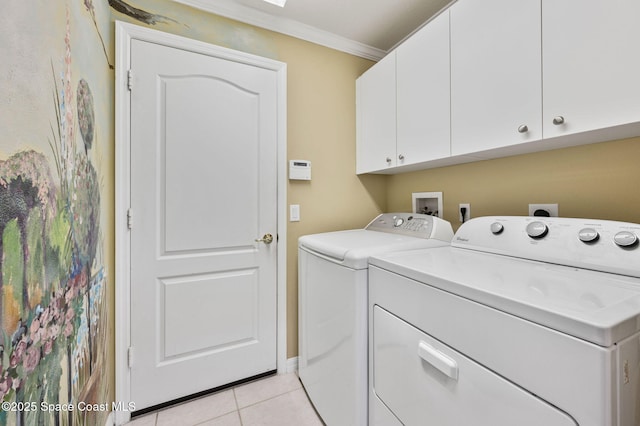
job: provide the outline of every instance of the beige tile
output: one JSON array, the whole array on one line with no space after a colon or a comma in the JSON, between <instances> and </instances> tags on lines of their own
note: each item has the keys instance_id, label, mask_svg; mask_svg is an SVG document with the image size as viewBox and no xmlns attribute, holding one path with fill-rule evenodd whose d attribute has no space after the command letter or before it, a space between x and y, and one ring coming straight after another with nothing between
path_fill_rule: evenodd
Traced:
<instances>
[{"instance_id":1,"label":"beige tile","mask_svg":"<svg viewBox=\"0 0 640 426\"><path fill-rule=\"evenodd\" d=\"M266 378L234 388L235 395L240 409L248 406L274 397L301 388L301 383L295 373L277 375Z\"/></svg>"},{"instance_id":2,"label":"beige tile","mask_svg":"<svg viewBox=\"0 0 640 426\"><path fill-rule=\"evenodd\" d=\"M219 417L223 415L237 410L237 406L235 400L232 389L198 399L158 412L157 426L162 426L166 425L171 426L179 425L184 426L195 425L199 423Z\"/></svg>"},{"instance_id":3,"label":"beige tile","mask_svg":"<svg viewBox=\"0 0 640 426\"><path fill-rule=\"evenodd\" d=\"M247 407L240 410L240 414L243 426L322 426L322 423L310 403L303 389L298 389L293 391L259 403Z\"/></svg>"},{"instance_id":4,"label":"beige tile","mask_svg":"<svg viewBox=\"0 0 640 426\"><path fill-rule=\"evenodd\" d=\"M157 413L152 413L144 415L135 418L130 421L131 422L124 424L127 426L154 426L156 425Z\"/></svg>"},{"instance_id":5,"label":"beige tile","mask_svg":"<svg viewBox=\"0 0 640 426\"><path fill-rule=\"evenodd\" d=\"M205 422L197 425L200 426L240 426L242 425L238 411L233 412L228 414Z\"/></svg>"}]
</instances>

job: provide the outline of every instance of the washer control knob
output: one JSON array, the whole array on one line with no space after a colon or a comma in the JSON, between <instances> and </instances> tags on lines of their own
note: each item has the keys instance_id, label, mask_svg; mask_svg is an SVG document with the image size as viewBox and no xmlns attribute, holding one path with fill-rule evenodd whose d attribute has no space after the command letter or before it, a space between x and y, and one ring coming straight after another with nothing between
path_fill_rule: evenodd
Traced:
<instances>
[{"instance_id":1,"label":"washer control knob","mask_svg":"<svg viewBox=\"0 0 640 426\"><path fill-rule=\"evenodd\" d=\"M396 217L395 219L394 217L394 227L400 227L404 222L404 220L405 219Z\"/></svg>"},{"instance_id":2,"label":"washer control knob","mask_svg":"<svg viewBox=\"0 0 640 426\"><path fill-rule=\"evenodd\" d=\"M501 223L497 222L493 222L490 227L491 231L494 235L497 235L503 232L504 228L504 227Z\"/></svg>"},{"instance_id":3,"label":"washer control knob","mask_svg":"<svg viewBox=\"0 0 640 426\"><path fill-rule=\"evenodd\" d=\"M633 246L638 243L638 237L634 233L627 231L622 231L615 234L614 239L615 244L621 247L625 248Z\"/></svg>"},{"instance_id":4,"label":"washer control knob","mask_svg":"<svg viewBox=\"0 0 640 426\"><path fill-rule=\"evenodd\" d=\"M596 242L599 238L599 234L595 229L591 228L584 228L579 231L579 240L585 243L591 243Z\"/></svg>"},{"instance_id":5,"label":"washer control knob","mask_svg":"<svg viewBox=\"0 0 640 426\"><path fill-rule=\"evenodd\" d=\"M548 231L547 225L540 221L536 221L528 224L526 228L526 233L527 231L528 236L534 239L540 239L547 235Z\"/></svg>"}]
</instances>

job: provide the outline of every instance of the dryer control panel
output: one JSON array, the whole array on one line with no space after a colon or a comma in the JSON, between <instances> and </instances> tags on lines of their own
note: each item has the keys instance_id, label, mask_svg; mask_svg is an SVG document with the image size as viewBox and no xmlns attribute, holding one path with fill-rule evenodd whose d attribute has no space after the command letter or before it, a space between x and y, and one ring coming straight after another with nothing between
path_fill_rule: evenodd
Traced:
<instances>
[{"instance_id":1,"label":"dryer control panel","mask_svg":"<svg viewBox=\"0 0 640 426\"><path fill-rule=\"evenodd\" d=\"M377 217L367 225L365 229L374 231L392 233L409 236L417 238L432 239L437 239L443 241L450 242L453 236L453 231L450 223L435 216L421 214L403 213L384 213Z\"/></svg>"},{"instance_id":2,"label":"dryer control panel","mask_svg":"<svg viewBox=\"0 0 640 426\"><path fill-rule=\"evenodd\" d=\"M473 218L459 228L452 241L452 246L575 267L632 276L640 278L640 224L603 220L551 217L497 216Z\"/></svg>"}]
</instances>

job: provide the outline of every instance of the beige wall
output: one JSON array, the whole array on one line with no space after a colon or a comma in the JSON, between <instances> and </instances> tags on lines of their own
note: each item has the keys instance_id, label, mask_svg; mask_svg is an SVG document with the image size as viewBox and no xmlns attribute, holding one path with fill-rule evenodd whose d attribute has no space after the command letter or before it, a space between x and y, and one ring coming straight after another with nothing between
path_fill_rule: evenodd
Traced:
<instances>
[{"instance_id":1,"label":"beige wall","mask_svg":"<svg viewBox=\"0 0 640 426\"><path fill-rule=\"evenodd\" d=\"M365 226L372 217L386 209L385 176L366 176L359 179L355 173L355 79L370 66L371 62L312 44L289 38L286 44L282 46L281 57L288 65L288 158L310 160L312 164L312 181L288 181L288 203L301 205L301 222L289 222L287 248L287 318L287 356L292 357L298 354L297 325L298 306L297 291L297 240L301 235Z\"/></svg>"},{"instance_id":2,"label":"beige wall","mask_svg":"<svg viewBox=\"0 0 640 426\"><path fill-rule=\"evenodd\" d=\"M470 203L472 217L488 215L528 215L528 203L559 203L559 216L593 218L626 221L640 223L640 138L608 142L479 162L391 176L387 188L387 205L390 210L410 211L412 207L412 192L443 191L444 218L452 223L455 229L459 228L458 203Z\"/></svg>"}]
</instances>

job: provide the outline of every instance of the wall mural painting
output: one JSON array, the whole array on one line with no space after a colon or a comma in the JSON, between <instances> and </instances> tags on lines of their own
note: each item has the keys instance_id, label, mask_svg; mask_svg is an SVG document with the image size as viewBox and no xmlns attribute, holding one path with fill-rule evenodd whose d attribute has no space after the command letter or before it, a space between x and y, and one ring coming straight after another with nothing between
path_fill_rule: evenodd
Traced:
<instances>
[{"instance_id":1,"label":"wall mural painting","mask_svg":"<svg viewBox=\"0 0 640 426\"><path fill-rule=\"evenodd\" d=\"M61 59L51 59L51 92L41 94L51 100L52 118L49 136L37 136L39 149L19 149L0 160L0 402L0 425L104 425L111 409L109 381L105 373L113 368L113 360L107 358L110 339L107 299L107 279L101 227L102 189L101 177L92 159L101 156L93 153L98 143L95 108L90 75L72 79L71 28L85 28L69 10L79 8L91 19L109 69L114 68L107 52L112 50L100 29L105 17L98 19L93 0L71 0L67 2L65 36L59 45L64 52ZM175 23L172 19L136 8L124 0L101 0L113 12L125 15L148 25ZM12 115L10 96L0 98L1 113ZM82 46L90 41L81 31L78 44ZM37 6L16 3L14 11ZM100 100L110 99L110 94L98 93ZM39 43L30 31L28 41ZM49 41L48 34L43 33L40 39ZM43 119L41 115L34 114L34 120ZM21 40L19 32L12 40Z\"/></svg>"},{"instance_id":2,"label":"wall mural painting","mask_svg":"<svg viewBox=\"0 0 640 426\"><path fill-rule=\"evenodd\" d=\"M127 3L121 0L107 0L111 8L121 13L131 17L143 23L150 25L155 25L158 23L169 23L171 22L176 23L177 21L162 15L153 14L144 10L134 7ZM90 1L92 0L85 0Z\"/></svg>"},{"instance_id":3,"label":"wall mural painting","mask_svg":"<svg viewBox=\"0 0 640 426\"><path fill-rule=\"evenodd\" d=\"M108 0L108 4L113 10L133 18L138 21L150 25L155 25L158 23L165 23L178 22L170 18L160 15L151 13L133 6L121 0ZM101 42L104 54L110 69L114 69L114 65L109 60L104 40L98 27L93 0L83 0L85 8L90 14Z\"/></svg>"},{"instance_id":4,"label":"wall mural painting","mask_svg":"<svg viewBox=\"0 0 640 426\"><path fill-rule=\"evenodd\" d=\"M105 293L106 277L103 261L100 221L100 179L91 160L91 149L96 144L94 102L90 84L82 77L76 85L72 85L69 12L67 10L64 69L58 71L52 62L53 79L51 98L58 122L51 123L48 155L32 149L16 152L0 162L0 395L0 399L7 403L0 412L0 424L32 425L87 424L104 424L109 410L88 411L55 409L57 404L103 404L106 392L103 375L107 368L108 318Z\"/></svg>"}]
</instances>

